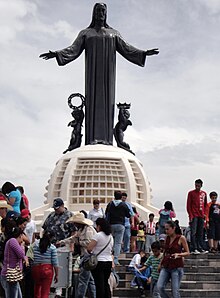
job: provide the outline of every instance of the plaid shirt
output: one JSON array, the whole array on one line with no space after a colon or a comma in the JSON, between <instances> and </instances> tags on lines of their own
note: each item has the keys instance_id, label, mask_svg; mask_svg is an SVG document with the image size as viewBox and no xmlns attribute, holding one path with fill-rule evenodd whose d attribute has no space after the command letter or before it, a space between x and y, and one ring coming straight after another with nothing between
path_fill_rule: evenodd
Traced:
<instances>
[{"instance_id":1,"label":"plaid shirt","mask_svg":"<svg viewBox=\"0 0 220 298\"><path fill-rule=\"evenodd\" d=\"M45 231L46 230L54 232L55 236L54 235L53 243L54 243L61 240L66 238L70 235L67 234L70 233L66 230L64 225L67 220L72 216L72 212L71 212L66 209L65 210L62 214L57 214L54 212L50 213L46 219L42 227Z\"/></svg>"}]
</instances>

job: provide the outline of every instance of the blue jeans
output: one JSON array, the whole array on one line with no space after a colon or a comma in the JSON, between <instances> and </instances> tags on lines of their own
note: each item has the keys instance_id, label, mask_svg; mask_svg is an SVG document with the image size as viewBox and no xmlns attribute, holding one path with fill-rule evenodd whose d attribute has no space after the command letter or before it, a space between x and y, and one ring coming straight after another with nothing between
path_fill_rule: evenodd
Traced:
<instances>
[{"instance_id":1,"label":"blue jeans","mask_svg":"<svg viewBox=\"0 0 220 298\"><path fill-rule=\"evenodd\" d=\"M175 298L180 298L180 294L179 291L180 285L184 272L183 273L183 268L179 268L173 269L162 268L160 273L159 278L157 282L157 287L159 292L161 296L161 298L169 298L169 297L165 290L166 286L170 279L171 279L171 283L172 297Z\"/></svg>"},{"instance_id":2,"label":"blue jeans","mask_svg":"<svg viewBox=\"0 0 220 298\"><path fill-rule=\"evenodd\" d=\"M122 242L125 228L124 225L120 224L113 224L111 225L112 235L114 239L114 248L113 246L114 254L114 263L117 264L118 264L118 259L121 249Z\"/></svg>"},{"instance_id":3,"label":"blue jeans","mask_svg":"<svg viewBox=\"0 0 220 298\"><path fill-rule=\"evenodd\" d=\"M137 245L137 249L138 253L140 250L144 250L145 248L145 241L140 241L138 240L136 241Z\"/></svg>"},{"instance_id":4,"label":"blue jeans","mask_svg":"<svg viewBox=\"0 0 220 298\"><path fill-rule=\"evenodd\" d=\"M124 243L123 252L125 253L129 253L130 251L130 240L131 234L130 225L129 225L125 226L125 228L123 238L123 245Z\"/></svg>"},{"instance_id":5,"label":"blue jeans","mask_svg":"<svg viewBox=\"0 0 220 298\"><path fill-rule=\"evenodd\" d=\"M147 233L146 237L145 246L145 252L148 253L151 251L151 246L154 241L155 243L155 235L148 235Z\"/></svg>"},{"instance_id":6,"label":"blue jeans","mask_svg":"<svg viewBox=\"0 0 220 298\"><path fill-rule=\"evenodd\" d=\"M6 276L1 275L1 282L2 286L5 291L5 294L6 298L22 298L22 295L19 282L11 283L7 282L6 277Z\"/></svg>"},{"instance_id":7,"label":"blue jeans","mask_svg":"<svg viewBox=\"0 0 220 298\"><path fill-rule=\"evenodd\" d=\"M150 286L151 294L153 298L161 298L160 294L159 293L157 286L157 280L156 280L153 278L152 278Z\"/></svg>"},{"instance_id":8,"label":"blue jeans","mask_svg":"<svg viewBox=\"0 0 220 298\"><path fill-rule=\"evenodd\" d=\"M96 298L96 289L94 280L90 271L87 271L82 268L81 267L78 279L78 281L77 296L75 297L80 298L84 298L86 294L87 290L88 289L91 298Z\"/></svg>"},{"instance_id":9,"label":"blue jeans","mask_svg":"<svg viewBox=\"0 0 220 298\"><path fill-rule=\"evenodd\" d=\"M193 252L196 248L197 249L199 250L204 249L203 238L204 220L203 218L195 217L192 221L190 225L191 229L191 248Z\"/></svg>"}]
</instances>

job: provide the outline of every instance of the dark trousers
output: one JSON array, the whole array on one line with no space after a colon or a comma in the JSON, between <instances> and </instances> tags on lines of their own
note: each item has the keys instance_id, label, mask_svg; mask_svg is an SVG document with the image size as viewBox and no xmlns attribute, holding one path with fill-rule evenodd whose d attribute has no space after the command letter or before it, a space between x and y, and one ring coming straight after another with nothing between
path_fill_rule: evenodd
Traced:
<instances>
[{"instance_id":1,"label":"dark trousers","mask_svg":"<svg viewBox=\"0 0 220 298\"><path fill-rule=\"evenodd\" d=\"M199 217L194 217L190 225L191 227L191 248L193 252L196 248L197 249L199 250L204 249L203 238L204 223L204 219Z\"/></svg>"},{"instance_id":2,"label":"dark trousers","mask_svg":"<svg viewBox=\"0 0 220 298\"><path fill-rule=\"evenodd\" d=\"M108 261L104 262L105 261L99 261L97 267L93 270L91 272L93 276L95 282L96 290L96 298L111 298L111 294L110 289L108 282L109 277L111 272L112 265L112 261Z\"/></svg>"}]
</instances>

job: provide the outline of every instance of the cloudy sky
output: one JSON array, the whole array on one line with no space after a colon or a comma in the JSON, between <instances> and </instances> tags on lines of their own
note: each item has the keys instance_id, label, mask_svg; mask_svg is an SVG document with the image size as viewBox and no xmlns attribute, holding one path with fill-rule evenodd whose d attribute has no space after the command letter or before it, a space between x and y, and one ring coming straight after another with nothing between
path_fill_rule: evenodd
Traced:
<instances>
[{"instance_id":1,"label":"cloudy sky","mask_svg":"<svg viewBox=\"0 0 220 298\"><path fill-rule=\"evenodd\" d=\"M219 191L220 147L220 107L219 103L220 87L220 57L219 53L220 43L220 1L216 0L108 0L108 23L120 32L129 43L141 49L159 47L160 55L149 58L144 69L134 65L117 55L117 81L116 102L126 101L131 103L131 120L134 124L125 132L125 139L142 162L153 191L153 205L160 208L167 199L174 203L177 215L183 225L187 223L185 208L187 191L194 187L194 179L201 178L204 182L204 188L208 193L213 190ZM71 129L66 126L71 119L70 110L67 104L67 99L70 94L76 92L84 93L84 55L65 67L58 67L55 60L45 61L38 58L39 54L51 50L61 49L71 44L80 30L88 26L91 20L92 8L95 2L91 0L0 0L0 109L1 113L0 126L1 149L0 154L0 185L8 180L24 186L33 208L42 205L47 181L63 151L68 147Z\"/></svg>"}]
</instances>

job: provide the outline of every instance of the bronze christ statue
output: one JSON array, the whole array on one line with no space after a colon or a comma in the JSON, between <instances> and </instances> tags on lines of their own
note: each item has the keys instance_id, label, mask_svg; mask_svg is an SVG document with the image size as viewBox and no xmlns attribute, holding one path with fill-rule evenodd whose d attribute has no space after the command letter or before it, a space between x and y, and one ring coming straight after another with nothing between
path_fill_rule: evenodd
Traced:
<instances>
[{"instance_id":1,"label":"bronze christ statue","mask_svg":"<svg viewBox=\"0 0 220 298\"><path fill-rule=\"evenodd\" d=\"M78 58L85 49L85 138L85 144L100 144L113 145L113 139L114 111L115 101L115 88L116 66L116 52L120 53L124 58L133 63L143 67L145 64L146 56L156 55L159 53L159 49L141 50L136 48L128 44L122 37L118 31L110 27L106 22L107 16L107 6L103 3L96 3L93 9L92 23L88 27L80 31L73 44L62 50L50 51L39 56L46 60L56 58L58 65L62 66Z\"/></svg>"}]
</instances>

